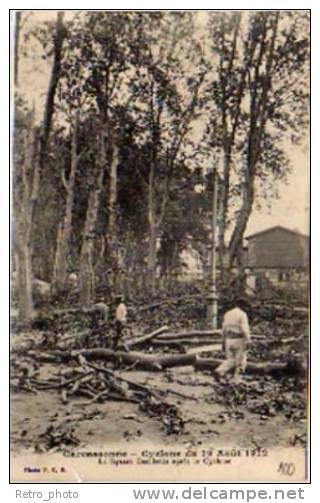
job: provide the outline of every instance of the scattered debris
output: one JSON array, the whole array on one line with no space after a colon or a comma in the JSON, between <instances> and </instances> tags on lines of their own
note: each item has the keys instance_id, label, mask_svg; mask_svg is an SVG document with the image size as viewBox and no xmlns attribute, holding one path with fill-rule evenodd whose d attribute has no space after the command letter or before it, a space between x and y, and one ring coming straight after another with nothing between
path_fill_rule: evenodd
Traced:
<instances>
[{"instance_id":1,"label":"scattered debris","mask_svg":"<svg viewBox=\"0 0 320 503\"><path fill-rule=\"evenodd\" d=\"M277 306L269 302L254 310L253 337L248 350L248 365L246 374L240 384L233 384L228 378L216 380L214 371L224 358L221 348L221 330L204 330L195 323L202 315L201 297L196 293L183 300L183 296L173 301L155 302L148 309L147 323L144 309L129 309L130 325L125 336L121 350L113 351L112 346L114 327L109 317L108 305L97 303L89 309L74 307L42 313L35 321L32 333L17 332L12 334L11 371L11 385L14 393L27 393L31 400L45 391L59 396L62 411L57 418L51 415L51 424L37 440L23 422L15 441L30 445L30 435L39 452L63 449L65 445L79 445L73 427L80 422L103 418L106 409L100 408L111 401L127 403L128 412L118 417L127 422L146 423L149 417L159 422L165 435L188 435L185 426L189 423L202 428L198 433L204 436L219 436L221 429L249 418L262 428L280 416L297 432L286 442L292 445L304 445L307 437L300 433L306 422L306 380L308 372L305 356L308 350L308 337L306 311L297 306L288 314L287 306L277 300ZM186 408L200 407L202 402L216 409L205 419L193 419ZM130 441L143 435L140 429L123 432L124 439ZM139 370L149 372L143 382L135 377ZM186 373L175 368L186 366ZM136 408L130 410L130 403Z\"/></svg>"},{"instance_id":2,"label":"scattered debris","mask_svg":"<svg viewBox=\"0 0 320 503\"><path fill-rule=\"evenodd\" d=\"M53 426L55 425L50 425L45 432L39 435L40 443L36 444L35 448L36 452L42 452L63 450L65 447L76 446L80 445L80 440L76 437L74 428L67 429Z\"/></svg>"},{"instance_id":3,"label":"scattered debris","mask_svg":"<svg viewBox=\"0 0 320 503\"><path fill-rule=\"evenodd\" d=\"M167 435L176 434L181 434L184 432L184 428L185 422L181 416L176 406L167 403L154 397L155 396L150 396L144 398L141 402L138 409L146 413L151 417L155 417L161 420Z\"/></svg>"}]
</instances>

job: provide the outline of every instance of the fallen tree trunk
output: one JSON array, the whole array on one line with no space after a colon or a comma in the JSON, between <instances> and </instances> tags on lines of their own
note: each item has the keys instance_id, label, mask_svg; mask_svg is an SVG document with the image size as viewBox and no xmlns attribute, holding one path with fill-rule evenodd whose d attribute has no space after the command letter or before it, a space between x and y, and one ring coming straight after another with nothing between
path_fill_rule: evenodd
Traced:
<instances>
[{"instance_id":1,"label":"fallen tree trunk","mask_svg":"<svg viewBox=\"0 0 320 503\"><path fill-rule=\"evenodd\" d=\"M193 365L196 370L214 370L227 360L208 358L200 358L195 354L184 354L163 356L157 355L146 355L139 352L133 352L115 351L103 348L93 348L69 352L58 350L43 353L33 351L28 352L28 356L34 356L39 361L50 361L48 362L66 361L83 356L90 361L99 359L108 361L121 362L128 365L132 365L142 370L160 370L168 368ZM279 362L267 362L263 363L257 362L248 362L247 366L246 373L251 374L281 375L302 376L307 376L307 365L302 360L293 359L285 363ZM229 368L229 371L233 369Z\"/></svg>"},{"instance_id":2,"label":"fallen tree trunk","mask_svg":"<svg viewBox=\"0 0 320 503\"><path fill-rule=\"evenodd\" d=\"M307 369L302 361L294 360L290 360L286 363L278 362L267 362L263 363L257 362L247 362L246 373L250 374L269 375L276 376L280 375L301 376L305 377L307 374ZM215 371L226 360L207 358L209 359L201 358L197 358L194 366L196 370L211 370ZM229 371L233 370L229 367Z\"/></svg>"},{"instance_id":3,"label":"fallen tree trunk","mask_svg":"<svg viewBox=\"0 0 320 503\"><path fill-rule=\"evenodd\" d=\"M217 343L218 344L212 344L206 345L199 347L192 348L187 351L187 354L197 355L206 352L212 352L221 350L222 348L221 344Z\"/></svg>"},{"instance_id":4,"label":"fallen tree trunk","mask_svg":"<svg viewBox=\"0 0 320 503\"><path fill-rule=\"evenodd\" d=\"M163 333L164 332L168 331L169 327L165 325L154 331L150 333L135 339L126 342L126 344L129 348L131 347L138 346L152 339L158 335Z\"/></svg>"},{"instance_id":5,"label":"fallen tree trunk","mask_svg":"<svg viewBox=\"0 0 320 503\"><path fill-rule=\"evenodd\" d=\"M192 346L201 346L213 344L217 344L222 343L222 337L218 337L216 338L207 339L200 340L202 339L187 339L189 338L183 339L167 339L169 340L159 339L157 338L151 343L155 346L173 346L177 345L181 346L185 345Z\"/></svg>"},{"instance_id":6,"label":"fallen tree trunk","mask_svg":"<svg viewBox=\"0 0 320 503\"><path fill-rule=\"evenodd\" d=\"M153 370L161 370L165 368L193 365L196 359L195 355L190 355L184 354L163 356L155 355L146 355L139 352L135 352L113 351L109 349L101 348L94 348L92 349L88 349L72 352L72 356L77 356L81 355L89 360L93 359L105 359L111 361L120 361L126 364L130 365L134 364L138 368Z\"/></svg>"},{"instance_id":7,"label":"fallen tree trunk","mask_svg":"<svg viewBox=\"0 0 320 503\"><path fill-rule=\"evenodd\" d=\"M162 344L168 343L178 342L182 344L210 344L215 343L222 342L222 330L216 330L214 331L203 331L187 332L162 334L162 335L156 337L154 341ZM253 340L270 341L266 336L259 334L252 334L251 336ZM281 339L278 340L281 342Z\"/></svg>"},{"instance_id":8,"label":"fallen tree trunk","mask_svg":"<svg viewBox=\"0 0 320 503\"><path fill-rule=\"evenodd\" d=\"M160 340L180 339L192 337L212 337L221 336L222 332L222 330L218 329L214 330L193 330L173 333L173 332L163 334L158 336L157 339Z\"/></svg>"}]
</instances>

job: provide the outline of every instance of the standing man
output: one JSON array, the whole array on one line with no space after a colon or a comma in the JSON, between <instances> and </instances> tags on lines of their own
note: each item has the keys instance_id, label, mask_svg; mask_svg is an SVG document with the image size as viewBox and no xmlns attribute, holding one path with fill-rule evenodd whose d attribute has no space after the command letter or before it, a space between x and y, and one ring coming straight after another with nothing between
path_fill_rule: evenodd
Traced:
<instances>
[{"instance_id":1,"label":"standing man","mask_svg":"<svg viewBox=\"0 0 320 503\"><path fill-rule=\"evenodd\" d=\"M223 376L228 372L232 370L234 371L233 382L238 383L241 381L241 374L245 372L247 361L247 346L251 338L248 317L245 311L248 306L246 300L238 297L232 304L232 308L230 309L224 314L222 326L223 340L223 345L226 357L226 361L221 364L216 370L217 375Z\"/></svg>"},{"instance_id":2,"label":"standing man","mask_svg":"<svg viewBox=\"0 0 320 503\"><path fill-rule=\"evenodd\" d=\"M123 335L123 328L125 327L127 320L127 308L125 304L121 295L118 295L116 298L115 324L116 337L115 338L115 349L118 347Z\"/></svg>"}]
</instances>

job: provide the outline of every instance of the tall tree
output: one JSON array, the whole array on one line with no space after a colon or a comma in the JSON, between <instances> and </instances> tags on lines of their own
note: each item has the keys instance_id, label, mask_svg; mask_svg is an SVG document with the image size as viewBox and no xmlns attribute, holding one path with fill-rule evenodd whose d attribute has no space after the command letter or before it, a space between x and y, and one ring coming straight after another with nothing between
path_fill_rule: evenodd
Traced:
<instances>
[{"instance_id":1,"label":"tall tree","mask_svg":"<svg viewBox=\"0 0 320 503\"><path fill-rule=\"evenodd\" d=\"M14 129L14 159L13 182L14 186L13 199L14 214L13 237L13 245L15 254L17 275L17 283L19 295L18 311L18 315L20 322L27 323L32 319L34 310L32 290L33 281L32 266L32 242L31 238L34 210L37 199L39 186L39 144L38 140L39 136L34 124L34 112L28 112L17 103L16 109Z\"/></svg>"},{"instance_id":2,"label":"tall tree","mask_svg":"<svg viewBox=\"0 0 320 503\"><path fill-rule=\"evenodd\" d=\"M78 152L78 130L79 126L77 118L70 133L71 135L71 149L70 168L68 177L67 178L64 166L62 167L61 174L62 185L65 192L65 206L63 220L59 223L54 267L52 282L53 286L56 291L62 290L66 287L68 278L68 267L69 269L68 259L70 255L71 236L72 228L72 214L74 205L75 191L77 168L82 154Z\"/></svg>"},{"instance_id":3,"label":"tall tree","mask_svg":"<svg viewBox=\"0 0 320 503\"><path fill-rule=\"evenodd\" d=\"M19 291L19 317L21 321L29 322L33 315L33 306L32 285L33 281L32 264L32 235L35 207L37 202L41 175L41 169L50 130L54 104L55 93L59 76L59 67L61 56L61 48L64 36L62 32L62 14L58 13L55 35L53 39L53 51L54 57L51 77L47 95L46 105L44 109L42 128L37 127L35 123L35 109L31 113L20 98L16 97L16 114L14 144L14 227L14 247L16 254ZM21 24L21 13L17 13L15 39L15 80L17 85L19 72L19 56L21 48L19 44ZM33 35L39 36L37 29ZM51 31L48 36L51 37Z\"/></svg>"},{"instance_id":4,"label":"tall tree","mask_svg":"<svg viewBox=\"0 0 320 503\"><path fill-rule=\"evenodd\" d=\"M55 110L55 99L58 85L61 74L61 63L63 56L63 44L67 34L66 28L63 21L64 17L64 12L58 12L56 21L52 32L49 31L50 42L48 56L52 58L52 65L44 109L41 139L41 148L40 161L43 166L45 158L47 145L51 128L53 115ZM48 32L44 32L45 36L43 39L43 31L38 34L40 40L46 48L48 43L47 36Z\"/></svg>"},{"instance_id":5,"label":"tall tree","mask_svg":"<svg viewBox=\"0 0 320 503\"><path fill-rule=\"evenodd\" d=\"M17 11L16 13L15 11L14 38L14 82L15 86L18 86L19 80L19 48L20 44L21 22L21 12Z\"/></svg>"},{"instance_id":6,"label":"tall tree","mask_svg":"<svg viewBox=\"0 0 320 503\"><path fill-rule=\"evenodd\" d=\"M307 12L276 12L230 13L211 17L212 39L212 50L217 56L218 71L212 80L210 91L215 111L210 118L211 138L212 146L215 152L222 152L222 203L220 221L220 257L227 256L226 265L230 269L241 247L248 220L260 192L266 194L265 188L269 180L277 181L285 178L288 168L287 149L290 141L298 142L303 136L308 118L307 110L308 96L308 70L309 24ZM233 213L229 204L235 200L236 215L226 253L224 249L228 224ZM268 190L268 197L272 197L272 191Z\"/></svg>"},{"instance_id":7,"label":"tall tree","mask_svg":"<svg viewBox=\"0 0 320 503\"><path fill-rule=\"evenodd\" d=\"M118 112L121 107L121 101L126 94L126 88L123 76L130 66L130 49L129 44L133 29L133 19L130 14L108 13L87 13L82 20L76 19L69 25L69 38L66 45L65 56L62 62L62 76L59 95L65 114L73 114L75 110L81 108L83 114L95 116L96 131L99 137L99 161L102 167L98 169L100 175L95 178L95 182L99 185L94 188L92 193L99 194L99 198L92 196L98 206L95 211L89 210L90 204L90 195L88 201L88 209L87 216L91 215L91 222L85 225L84 235L89 227L91 233L99 218L99 209L100 193L106 197L106 211L107 222L104 228L105 236L100 240L102 244L100 254L102 261L107 254L107 264L112 264L117 261L118 256L117 201L117 196L119 153L119 130L123 127L119 121ZM93 247L88 247L87 252L82 254L82 259L93 251ZM96 215L96 223L92 221L93 215ZM92 264L92 258L88 259Z\"/></svg>"},{"instance_id":8,"label":"tall tree","mask_svg":"<svg viewBox=\"0 0 320 503\"><path fill-rule=\"evenodd\" d=\"M95 165L92 187L89 193L88 204L86 214L85 225L82 238L82 242L79 265L80 283L80 302L84 305L88 305L92 301L95 291L94 251L96 236L96 227L100 202L100 195L102 190L104 175L104 171L105 167L103 163L104 157L103 144L101 144L101 154L102 159L98 159Z\"/></svg>"},{"instance_id":9,"label":"tall tree","mask_svg":"<svg viewBox=\"0 0 320 503\"><path fill-rule=\"evenodd\" d=\"M193 28L189 16L182 13L159 13L157 18L142 18L138 29L139 41L136 71L131 81L131 91L136 109L137 120L140 125L142 140L149 146L145 161L148 167L146 183L147 189L147 211L149 230L149 247L147 261L148 281L153 290L155 285L157 258L157 247L161 234L170 196L171 183L181 156L185 156L190 148L192 128L199 115L201 104L201 88L204 78L204 72L199 45L195 43L192 37ZM197 67L190 64L195 62L197 59Z\"/></svg>"}]
</instances>

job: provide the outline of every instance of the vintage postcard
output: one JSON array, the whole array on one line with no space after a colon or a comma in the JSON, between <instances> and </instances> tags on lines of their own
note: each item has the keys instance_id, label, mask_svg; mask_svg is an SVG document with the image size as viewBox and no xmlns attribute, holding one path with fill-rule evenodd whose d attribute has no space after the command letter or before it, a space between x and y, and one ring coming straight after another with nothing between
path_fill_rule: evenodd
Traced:
<instances>
[{"instance_id":1,"label":"vintage postcard","mask_svg":"<svg viewBox=\"0 0 320 503\"><path fill-rule=\"evenodd\" d=\"M60 11L11 11L11 109L12 195L10 381L11 482L309 482L309 170L310 10Z\"/></svg>"}]
</instances>

